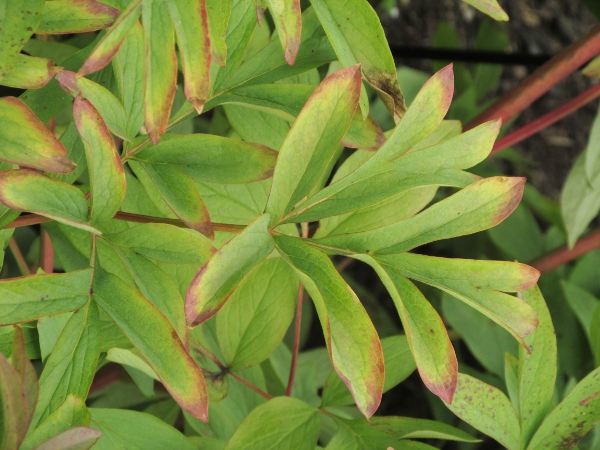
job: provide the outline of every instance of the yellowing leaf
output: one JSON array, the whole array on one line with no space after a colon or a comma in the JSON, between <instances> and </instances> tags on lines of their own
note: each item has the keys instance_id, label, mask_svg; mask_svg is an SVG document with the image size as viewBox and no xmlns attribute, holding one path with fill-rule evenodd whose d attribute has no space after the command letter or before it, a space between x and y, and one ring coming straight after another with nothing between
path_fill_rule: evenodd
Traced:
<instances>
[{"instance_id":1,"label":"yellowing leaf","mask_svg":"<svg viewBox=\"0 0 600 450\"><path fill-rule=\"evenodd\" d=\"M19 54L13 68L4 78L0 80L0 84L20 89L38 89L46 85L61 69L55 66L51 60L44 58L35 57Z\"/></svg>"},{"instance_id":2,"label":"yellowing leaf","mask_svg":"<svg viewBox=\"0 0 600 450\"><path fill-rule=\"evenodd\" d=\"M119 17L120 11L96 0L55 0L46 2L44 7L39 25L35 31L40 34L65 34L89 32L109 27Z\"/></svg>"},{"instance_id":3,"label":"yellowing leaf","mask_svg":"<svg viewBox=\"0 0 600 450\"><path fill-rule=\"evenodd\" d=\"M506 13L500 6L496 0L463 0L496 20L503 21L507 21L510 19Z\"/></svg>"},{"instance_id":4,"label":"yellowing leaf","mask_svg":"<svg viewBox=\"0 0 600 450\"><path fill-rule=\"evenodd\" d=\"M302 27L300 0L267 0L268 7L276 27L284 52L284 57L288 64L293 66L300 46L301 33Z\"/></svg>"}]
</instances>

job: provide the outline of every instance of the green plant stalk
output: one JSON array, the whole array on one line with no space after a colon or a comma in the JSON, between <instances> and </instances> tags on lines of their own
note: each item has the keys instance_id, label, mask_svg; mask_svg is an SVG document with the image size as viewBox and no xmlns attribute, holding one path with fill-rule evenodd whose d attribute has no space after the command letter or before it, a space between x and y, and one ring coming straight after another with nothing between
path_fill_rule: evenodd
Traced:
<instances>
[{"instance_id":1,"label":"green plant stalk","mask_svg":"<svg viewBox=\"0 0 600 450\"><path fill-rule=\"evenodd\" d=\"M499 119L506 123L525 109L544 94L588 61L600 53L600 25L596 25L590 32L568 47L538 69L528 77L468 124L464 130L468 130L490 120Z\"/></svg>"},{"instance_id":2,"label":"green plant stalk","mask_svg":"<svg viewBox=\"0 0 600 450\"><path fill-rule=\"evenodd\" d=\"M304 288L302 284L300 284L299 288L296 311L296 315L294 333L294 340L292 354L292 358L289 377L285 395L287 396L291 396L296 370L300 344L302 310L304 297Z\"/></svg>"},{"instance_id":3,"label":"green plant stalk","mask_svg":"<svg viewBox=\"0 0 600 450\"><path fill-rule=\"evenodd\" d=\"M572 261L587 253L600 247L600 230L596 230L579 240L571 250L566 246L562 247L555 251L539 259L531 264L531 266L539 270L542 274L547 273L557 268L562 265Z\"/></svg>"},{"instance_id":4,"label":"green plant stalk","mask_svg":"<svg viewBox=\"0 0 600 450\"><path fill-rule=\"evenodd\" d=\"M9 241L9 248L15 259L17 263L19 270L23 276L31 275L31 272L25 259L19 247L18 246L14 237L11 237Z\"/></svg>"},{"instance_id":5,"label":"green plant stalk","mask_svg":"<svg viewBox=\"0 0 600 450\"><path fill-rule=\"evenodd\" d=\"M573 113L582 107L600 96L600 83L598 83L573 99L530 123L498 140L495 144L491 152L493 154L520 142L530 137Z\"/></svg>"}]
</instances>

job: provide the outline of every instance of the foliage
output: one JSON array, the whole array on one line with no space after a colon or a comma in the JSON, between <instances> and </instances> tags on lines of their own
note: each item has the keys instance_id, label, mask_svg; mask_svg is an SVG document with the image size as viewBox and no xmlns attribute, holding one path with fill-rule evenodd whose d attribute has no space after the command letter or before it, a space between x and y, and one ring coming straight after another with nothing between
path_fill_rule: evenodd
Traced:
<instances>
[{"instance_id":1,"label":"foliage","mask_svg":"<svg viewBox=\"0 0 600 450\"><path fill-rule=\"evenodd\" d=\"M385 394L417 370L424 386L457 416L510 449L565 448L579 441L600 419L598 368L590 373L563 396L552 317L537 284L540 272L524 263L489 260L488 255L457 252L460 259L425 255L424 245L453 245L454 239L487 239L478 233L513 220L530 221L528 209L516 209L527 190L524 178L482 172L502 124L493 120L462 132L461 111L472 114L478 99L493 86L484 67L472 77L477 86L467 95L459 84L472 75L458 66L459 108L452 106L455 75L452 66L442 67L406 100L380 22L367 0L256 1L182 0L10 0L0 11L3 32L0 53L0 84L23 91L0 99L0 238L16 257L0 284L0 448L317 448L431 448L419 439L479 442L470 432L439 420L375 415ZM439 311L468 344L494 358L476 333L500 333L501 368L506 388L493 377L478 376L459 359ZM335 267L341 257L371 266L387 290L399 317L392 320ZM584 322L597 361L600 309L592 293L580 295L574 274L562 284L577 317ZM39 268L32 274L16 240L39 224ZM578 170L591 177L597 176L595 130ZM509 259L531 262L539 255L514 256L501 230L487 234ZM495 1L467 1L500 21L507 16ZM324 338L300 353L316 314ZM592 218L565 223L573 244ZM460 316L489 325L488 330L464 330ZM574 191L563 206L591 187L575 180ZM481 35L494 36L492 25Z\"/></svg>"}]
</instances>

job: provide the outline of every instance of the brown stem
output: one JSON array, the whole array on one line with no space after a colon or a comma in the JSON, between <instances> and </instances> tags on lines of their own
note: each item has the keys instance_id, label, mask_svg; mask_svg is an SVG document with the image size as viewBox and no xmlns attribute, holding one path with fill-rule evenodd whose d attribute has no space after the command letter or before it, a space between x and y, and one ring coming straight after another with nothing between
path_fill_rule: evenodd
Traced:
<instances>
[{"instance_id":1,"label":"brown stem","mask_svg":"<svg viewBox=\"0 0 600 450\"><path fill-rule=\"evenodd\" d=\"M585 63L600 53L600 25L596 25L590 32L568 47L542 66L490 107L468 124L465 128L467 130L487 121L501 118L504 124L521 112L549 90Z\"/></svg>"},{"instance_id":2,"label":"brown stem","mask_svg":"<svg viewBox=\"0 0 600 450\"><path fill-rule=\"evenodd\" d=\"M40 265L43 271L48 274L53 272L54 260L54 252L52 243L49 235L46 230L42 229L41 234L40 257Z\"/></svg>"},{"instance_id":3,"label":"brown stem","mask_svg":"<svg viewBox=\"0 0 600 450\"><path fill-rule=\"evenodd\" d=\"M597 230L580 239L571 250L566 246L565 246L545 256L530 265L537 269L542 273L546 273L551 271L562 265L574 260L583 255L600 247L600 230Z\"/></svg>"},{"instance_id":4,"label":"brown stem","mask_svg":"<svg viewBox=\"0 0 600 450\"><path fill-rule=\"evenodd\" d=\"M532 122L498 140L495 144L491 152L493 154L524 140L566 117L600 96L600 83L598 83L575 98Z\"/></svg>"},{"instance_id":5,"label":"brown stem","mask_svg":"<svg viewBox=\"0 0 600 450\"><path fill-rule=\"evenodd\" d=\"M11 237L9 241L9 248L15 259L18 267L20 271L23 276L31 275L31 272L27 263L14 237Z\"/></svg>"},{"instance_id":6,"label":"brown stem","mask_svg":"<svg viewBox=\"0 0 600 450\"><path fill-rule=\"evenodd\" d=\"M285 395L290 396L292 392L295 377L300 345L302 311L304 296L304 287L300 282L298 293L294 334L294 339L292 357L289 377Z\"/></svg>"},{"instance_id":7,"label":"brown stem","mask_svg":"<svg viewBox=\"0 0 600 450\"><path fill-rule=\"evenodd\" d=\"M246 386L253 390L263 397L268 400L272 399L271 395L265 392L253 384L235 374L236 373L229 372L229 376L230 375L235 379Z\"/></svg>"},{"instance_id":8,"label":"brown stem","mask_svg":"<svg viewBox=\"0 0 600 450\"><path fill-rule=\"evenodd\" d=\"M117 212L113 219L139 223L159 223L170 224L181 227L187 227L184 223L177 219L173 219L156 217L123 212ZM36 214L26 214L19 217L7 226L6 228L13 228L34 225L52 221L52 219ZM236 233L245 229L244 225L213 223L213 227L215 231L229 232Z\"/></svg>"}]
</instances>

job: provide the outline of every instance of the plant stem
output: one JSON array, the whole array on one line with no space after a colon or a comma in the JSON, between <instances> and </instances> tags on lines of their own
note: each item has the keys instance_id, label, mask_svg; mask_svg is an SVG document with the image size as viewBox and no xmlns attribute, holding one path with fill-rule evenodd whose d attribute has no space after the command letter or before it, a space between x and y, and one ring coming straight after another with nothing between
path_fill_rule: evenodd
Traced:
<instances>
[{"instance_id":1,"label":"plant stem","mask_svg":"<svg viewBox=\"0 0 600 450\"><path fill-rule=\"evenodd\" d=\"M268 400L272 399L271 395L265 392L253 384L242 378L232 372L228 372L228 374L238 381L256 392L263 397Z\"/></svg>"},{"instance_id":2,"label":"plant stem","mask_svg":"<svg viewBox=\"0 0 600 450\"><path fill-rule=\"evenodd\" d=\"M543 274L551 271L562 265L574 260L583 255L600 247L600 230L596 230L579 240L571 250L566 246L565 246L547 255L532 263L531 266L537 269Z\"/></svg>"},{"instance_id":3,"label":"plant stem","mask_svg":"<svg viewBox=\"0 0 600 450\"><path fill-rule=\"evenodd\" d=\"M285 395L290 396L292 392L296 371L300 345L301 325L303 301L304 297L304 288L301 282L299 286L297 303L294 336L293 350L290 370L288 382Z\"/></svg>"},{"instance_id":4,"label":"plant stem","mask_svg":"<svg viewBox=\"0 0 600 450\"><path fill-rule=\"evenodd\" d=\"M42 229L41 232L40 259L40 265L43 271L48 274L53 272L54 260L54 252L52 243L49 235L46 230Z\"/></svg>"},{"instance_id":5,"label":"plant stem","mask_svg":"<svg viewBox=\"0 0 600 450\"><path fill-rule=\"evenodd\" d=\"M594 100L600 96L600 82L593 86L575 98L532 122L498 140L495 144L490 154L492 154L518 143L546 128L571 114L588 103Z\"/></svg>"},{"instance_id":6,"label":"plant stem","mask_svg":"<svg viewBox=\"0 0 600 450\"><path fill-rule=\"evenodd\" d=\"M15 238L11 236L9 243L9 248L11 252L17 263L19 270L23 276L31 275L31 272L27 263L21 251L16 242Z\"/></svg>"},{"instance_id":7,"label":"plant stem","mask_svg":"<svg viewBox=\"0 0 600 450\"><path fill-rule=\"evenodd\" d=\"M590 32L568 47L542 66L467 125L464 130L470 129L484 122L500 118L504 124L521 112L549 90L585 63L600 53L600 25L596 25Z\"/></svg>"},{"instance_id":8,"label":"plant stem","mask_svg":"<svg viewBox=\"0 0 600 450\"><path fill-rule=\"evenodd\" d=\"M188 228L184 223L177 219L172 219L141 215L123 212L117 212L113 219L139 223L159 223L170 224L184 228ZM52 221L52 219L36 214L26 214L19 217L7 226L6 228L13 228L34 225ZM236 233L245 229L245 225L228 224L218 223L213 223L213 227L215 231L229 232Z\"/></svg>"}]
</instances>

